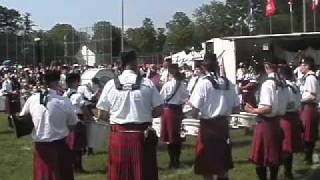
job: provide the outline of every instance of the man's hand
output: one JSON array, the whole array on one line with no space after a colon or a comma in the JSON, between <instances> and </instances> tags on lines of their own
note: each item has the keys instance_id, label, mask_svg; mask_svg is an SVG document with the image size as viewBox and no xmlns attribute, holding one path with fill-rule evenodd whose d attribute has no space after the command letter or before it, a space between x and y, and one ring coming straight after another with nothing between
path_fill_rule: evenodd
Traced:
<instances>
[{"instance_id":1,"label":"man's hand","mask_svg":"<svg viewBox=\"0 0 320 180\"><path fill-rule=\"evenodd\" d=\"M256 109L254 107L247 103L246 104L244 108L245 111L249 113L254 113L254 109Z\"/></svg>"}]
</instances>

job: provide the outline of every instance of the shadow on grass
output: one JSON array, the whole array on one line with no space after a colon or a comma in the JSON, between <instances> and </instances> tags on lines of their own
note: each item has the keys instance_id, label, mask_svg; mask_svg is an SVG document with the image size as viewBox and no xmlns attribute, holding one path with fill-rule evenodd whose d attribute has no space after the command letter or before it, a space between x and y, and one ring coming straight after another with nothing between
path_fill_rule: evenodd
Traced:
<instances>
[{"instance_id":1,"label":"shadow on grass","mask_svg":"<svg viewBox=\"0 0 320 180\"><path fill-rule=\"evenodd\" d=\"M187 150L193 150L195 149L195 145L191 144L182 144L182 151ZM157 151L160 152L166 152L167 150L167 145L165 144L159 144L157 148Z\"/></svg>"},{"instance_id":2,"label":"shadow on grass","mask_svg":"<svg viewBox=\"0 0 320 180\"><path fill-rule=\"evenodd\" d=\"M89 156L102 155L108 154L108 152L106 151L96 151L98 152L94 152L94 153L89 155Z\"/></svg>"},{"instance_id":3,"label":"shadow on grass","mask_svg":"<svg viewBox=\"0 0 320 180\"><path fill-rule=\"evenodd\" d=\"M89 171L85 174L106 174L108 171L108 167L104 168L106 169L98 169Z\"/></svg>"},{"instance_id":4,"label":"shadow on grass","mask_svg":"<svg viewBox=\"0 0 320 180\"><path fill-rule=\"evenodd\" d=\"M0 135L11 134L15 133L14 132L13 130L6 130L4 131L0 131Z\"/></svg>"},{"instance_id":5,"label":"shadow on grass","mask_svg":"<svg viewBox=\"0 0 320 180\"><path fill-rule=\"evenodd\" d=\"M245 160L241 159L243 160L234 160L235 167L236 166L237 166L245 164L249 164L251 162L249 160Z\"/></svg>"},{"instance_id":6,"label":"shadow on grass","mask_svg":"<svg viewBox=\"0 0 320 180\"><path fill-rule=\"evenodd\" d=\"M250 140L241 140L239 141L233 141L232 144L232 148L241 148L246 146L250 146L252 141Z\"/></svg>"},{"instance_id":7,"label":"shadow on grass","mask_svg":"<svg viewBox=\"0 0 320 180\"><path fill-rule=\"evenodd\" d=\"M301 169L295 170L296 178L297 179L302 179L306 178L306 173L307 175L310 170L311 169L306 167ZM307 179L312 180L314 179L309 179L309 178Z\"/></svg>"}]
</instances>

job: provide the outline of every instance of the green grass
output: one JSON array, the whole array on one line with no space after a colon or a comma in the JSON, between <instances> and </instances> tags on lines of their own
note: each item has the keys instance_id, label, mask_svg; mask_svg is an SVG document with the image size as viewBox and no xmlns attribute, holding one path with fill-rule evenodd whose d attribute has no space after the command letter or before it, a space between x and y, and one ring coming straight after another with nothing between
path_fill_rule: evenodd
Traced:
<instances>
[{"instance_id":1,"label":"green grass","mask_svg":"<svg viewBox=\"0 0 320 180\"><path fill-rule=\"evenodd\" d=\"M33 168L32 162L33 146L30 137L26 137L21 139L16 139L12 131L7 131L7 122L6 117L0 113L0 180L32 180ZM195 138L190 137L184 145L183 153L181 158L182 164L182 168L175 170L171 170L167 168L168 164L168 158L165 145L160 145L158 149L158 158L160 178L162 180L184 180L188 179L193 180L199 180L203 179L199 176L194 175L193 170L194 150ZM231 132L233 144L233 157L235 164L235 168L230 173L231 179L236 180L251 180L256 179L254 165L248 162L248 158L250 150L250 146L252 137L243 135L244 134L242 130L232 130ZM107 152L99 152L92 156L84 156L84 168L90 172L87 174L79 175L75 176L77 180L106 180ZM296 179L301 179L309 174L311 174L310 167L303 165L301 155L296 155L294 167ZM308 178L311 179L319 179L317 178Z\"/></svg>"}]
</instances>

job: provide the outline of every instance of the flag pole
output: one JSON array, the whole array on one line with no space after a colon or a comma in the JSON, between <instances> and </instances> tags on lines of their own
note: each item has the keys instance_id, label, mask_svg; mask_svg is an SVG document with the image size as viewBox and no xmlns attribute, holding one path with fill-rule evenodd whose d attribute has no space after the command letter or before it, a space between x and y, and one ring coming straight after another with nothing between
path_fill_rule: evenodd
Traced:
<instances>
[{"instance_id":1,"label":"flag pole","mask_svg":"<svg viewBox=\"0 0 320 180\"><path fill-rule=\"evenodd\" d=\"M292 34L294 32L293 19L293 6L292 1L289 2L290 8L290 18L291 32Z\"/></svg>"},{"instance_id":2,"label":"flag pole","mask_svg":"<svg viewBox=\"0 0 320 180\"><path fill-rule=\"evenodd\" d=\"M303 0L303 32L306 32L307 31L306 18L306 0Z\"/></svg>"},{"instance_id":3,"label":"flag pole","mask_svg":"<svg viewBox=\"0 0 320 180\"><path fill-rule=\"evenodd\" d=\"M313 15L314 25L314 32L318 31L317 30L317 26L316 17L317 14L316 11L313 11Z\"/></svg>"},{"instance_id":4,"label":"flag pole","mask_svg":"<svg viewBox=\"0 0 320 180\"><path fill-rule=\"evenodd\" d=\"M272 34L272 16L269 16L269 22L270 30L270 34Z\"/></svg>"}]
</instances>

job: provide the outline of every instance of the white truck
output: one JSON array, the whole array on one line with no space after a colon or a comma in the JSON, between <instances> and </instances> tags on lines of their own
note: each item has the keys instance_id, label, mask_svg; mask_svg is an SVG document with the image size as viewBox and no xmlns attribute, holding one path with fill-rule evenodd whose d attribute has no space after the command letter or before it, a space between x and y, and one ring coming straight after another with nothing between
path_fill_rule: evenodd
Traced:
<instances>
[{"instance_id":1,"label":"white truck","mask_svg":"<svg viewBox=\"0 0 320 180\"><path fill-rule=\"evenodd\" d=\"M311 32L309 33L303 33L281 34L260 35L252 36L238 36L228 37L214 38L203 43L203 48L204 46L206 52L212 52L219 56L220 56L220 61L224 63L226 74L229 79L234 83L236 82L236 73L237 65L241 62L248 64L260 63L271 54L284 59L297 65L298 58L297 57L301 54L312 56L315 60L318 65L320 60L320 32Z\"/></svg>"}]
</instances>

